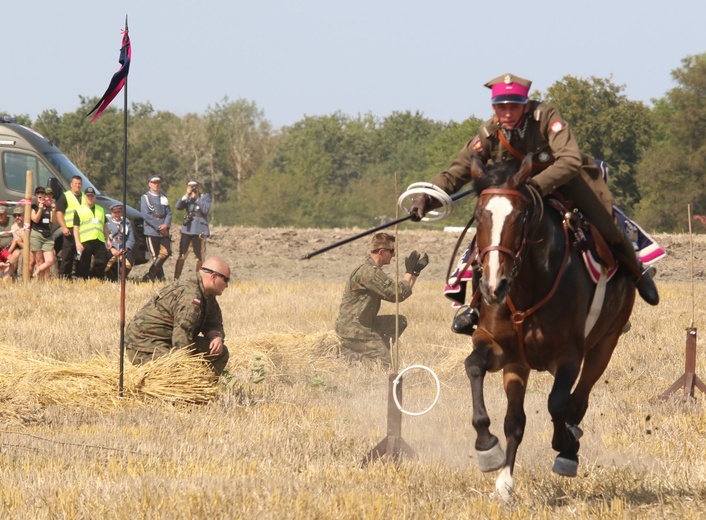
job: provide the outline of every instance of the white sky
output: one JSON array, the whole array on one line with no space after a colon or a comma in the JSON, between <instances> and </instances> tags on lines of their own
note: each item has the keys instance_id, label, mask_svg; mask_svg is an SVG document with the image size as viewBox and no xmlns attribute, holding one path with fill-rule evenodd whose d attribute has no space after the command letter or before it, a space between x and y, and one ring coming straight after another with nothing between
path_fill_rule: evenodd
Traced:
<instances>
[{"instance_id":1,"label":"white sky","mask_svg":"<svg viewBox=\"0 0 706 520\"><path fill-rule=\"evenodd\" d=\"M590 1L544 0L527 1L427 0L136 0L32 0L1 3L0 113L29 114L33 119L44 110L54 108L61 114L77 110L80 96L101 96L119 65L120 31L127 13L134 55L129 78L129 102L149 102L157 109L183 115L189 112L201 113L224 98L253 100L275 127L292 124L307 115L327 115L339 110L351 116L370 112L382 118L394 111L419 111L433 120L460 121L472 115L484 118L489 115L489 91L482 86L488 80L508 71L533 80L535 89L545 90L564 76L612 78L630 99L645 101L661 97L675 85L670 74L686 56L706 52L703 27L706 16L705 0L594 0ZM122 105L122 94L112 104Z\"/></svg>"}]
</instances>

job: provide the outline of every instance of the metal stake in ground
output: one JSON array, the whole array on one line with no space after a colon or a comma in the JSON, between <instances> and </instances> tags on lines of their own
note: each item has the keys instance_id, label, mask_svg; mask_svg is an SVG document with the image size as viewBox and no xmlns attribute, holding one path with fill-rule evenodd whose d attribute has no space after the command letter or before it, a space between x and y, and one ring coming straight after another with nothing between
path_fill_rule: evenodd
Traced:
<instances>
[{"instance_id":1,"label":"metal stake in ground","mask_svg":"<svg viewBox=\"0 0 706 520\"><path fill-rule=\"evenodd\" d=\"M365 456L361 462L361 467L365 467L368 463L378 460L392 461L396 463L400 461L403 455L410 457L415 457L414 451L404 440L401 435L402 413L395 403L395 396L397 402L402 402L402 385L397 383L398 374L390 374L388 384L388 396L387 400L388 404L387 421L387 436Z\"/></svg>"},{"instance_id":2,"label":"metal stake in ground","mask_svg":"<svg viewBox=\"0 0 706 520\"><path fill-rule=\"evenodd\" d=\"M694 397L695 387L706 394L706 384L695 374L696 358L696 346L697 330L694 326L694 297L693 254L693 241L692 236L690 203L688 206L688 221L690 241L691 259L692 308L692 315L691 324L687 331L685 361L685 372L677 380L674 384L659 396L660 399L667 399L680 388L684 388L684 400L688 397Z\"/></svg>"}]
</instances>

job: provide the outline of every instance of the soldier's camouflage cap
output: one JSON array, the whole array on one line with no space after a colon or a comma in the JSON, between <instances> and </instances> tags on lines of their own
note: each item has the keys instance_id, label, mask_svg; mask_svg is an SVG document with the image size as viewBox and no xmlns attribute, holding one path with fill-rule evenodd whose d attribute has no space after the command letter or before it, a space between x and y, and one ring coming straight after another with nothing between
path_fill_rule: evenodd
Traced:
<instances>
[{"instance_id":1,"label":"soldier's camouflage cap","mask_svg":"<svg viewBox=\"0 0 706 520\"><path fill-rule=\"evenodd\" d=\"M528 101L528 96L532 81L508 73L493 79L488 82L484 86L491 89L491 104L517 103L525 105Z\"/></svg>"}]
</instances>

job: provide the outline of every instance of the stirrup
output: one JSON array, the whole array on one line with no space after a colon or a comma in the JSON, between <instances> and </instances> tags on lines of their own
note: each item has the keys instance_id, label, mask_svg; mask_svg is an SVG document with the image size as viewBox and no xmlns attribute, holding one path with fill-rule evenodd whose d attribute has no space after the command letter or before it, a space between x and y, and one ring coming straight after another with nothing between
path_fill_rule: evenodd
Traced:
<instances>
[{"instance_id":1,"label":"stirrup","mask_svg":"<svg viewBox=\"0 0 706 520\"><path fill-rule=\"evenodd\" d=\"M459 309L454 317L451 328L452 332L458 334L473 335L473 333L477 327L479 319L479 314L477 309L466 304Z\"/></svg>"}]
</instances>

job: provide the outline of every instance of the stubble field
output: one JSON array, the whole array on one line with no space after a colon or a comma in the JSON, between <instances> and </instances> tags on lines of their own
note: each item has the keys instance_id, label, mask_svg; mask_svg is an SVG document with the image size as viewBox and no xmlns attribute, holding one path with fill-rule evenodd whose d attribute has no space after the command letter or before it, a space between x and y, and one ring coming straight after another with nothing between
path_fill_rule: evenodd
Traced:
<instances>
[{"instance_id":1,"label":"stubble field","mask_svg":"<svg viewBox=\"0 0 706 520\"><path fill-rule=\"evenodd\" d=\"M125 397L118 397L118 359L120 331L119 285L95 281L1 286L3 338L0 342L0 518L492 518L699 518L706 514L706 418L702 393L689 400L654 400L684 372L685 328L703 326L706 314L705 236L695 237L693 268L687 236L657 236L671 255L657 265L662 304L655 309L637 301L630 332L624 335L606 372L596 386L585 421L578 478L566 480L551 473L554 456L546 398L552 379L545 373L532 373L526 400L527 426L515 473L517 489L510 505L493 497L496 473L481 474L474 461L469 384L462 367L470 342L450 332L451 307L440 292L455 234L432 231L401 231L397 250L425 249L432 259L409 300L399 307L410 323L400 342L399 368L422 363L438 373L442 389L438 403L427 415L403 418L402 436L416 454L397 465L376 463L360 470L360 461L386 434L388 371L349 365L335 355L337 342L332 330L346 276L363 259L365 241L355 242L307 261L297 260L304 254L351 235L359 230L317 230L216 228L207 253L229 260L235 280L220 299L231 357L227 375L213 393L203 386L191 391L182 384L190 377L167 366L144 372L125 366ZM434 397L433 383L420 372L410 372L404 382L405 406L415 411L427 407ZM495 435L501 436L505 402L499 374L491 374L486 381L486 399ZM129 282L125 312L128 321L159 286ZM695 372L706 378L706 359L699 348ZM203 384L201 367L190 366L196 384ZM182 400L202 397L209 402L193 405ZM385 303L382 312L394 314L395 306ZM145 269L140 265L132 274L136 279Z\"/></svg>"}]
</instances>

